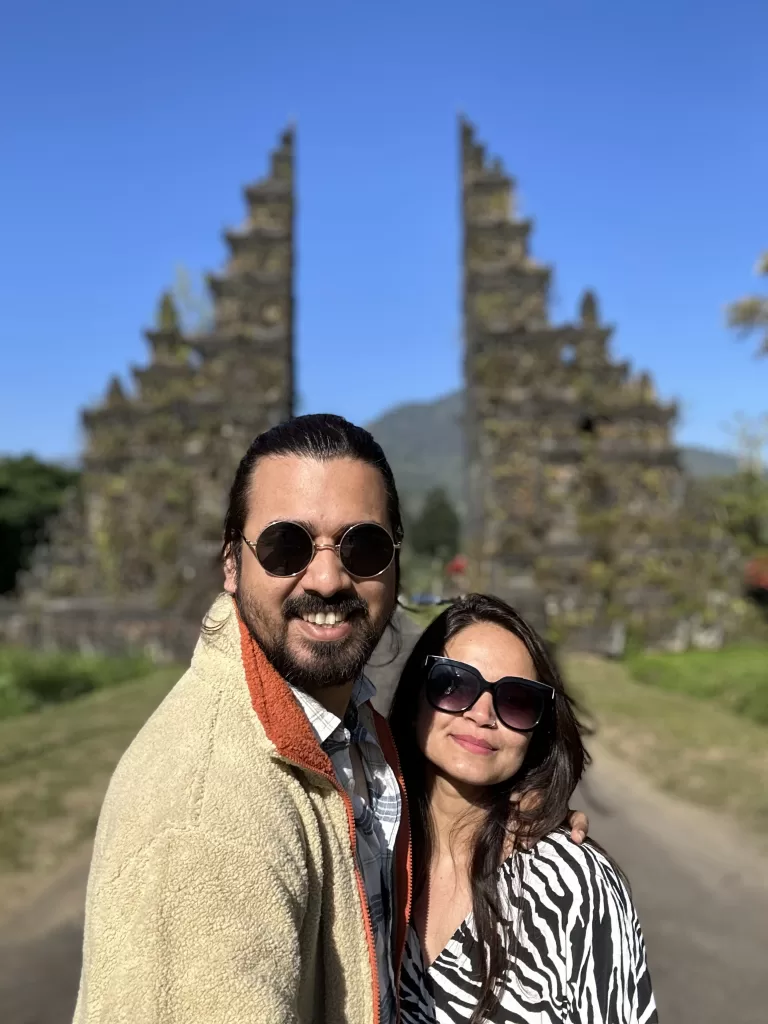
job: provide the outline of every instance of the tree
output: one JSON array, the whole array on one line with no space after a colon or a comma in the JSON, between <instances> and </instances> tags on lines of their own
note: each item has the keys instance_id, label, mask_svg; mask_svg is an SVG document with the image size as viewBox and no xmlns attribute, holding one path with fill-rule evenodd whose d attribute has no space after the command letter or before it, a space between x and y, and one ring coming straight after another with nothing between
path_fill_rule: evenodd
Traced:
<instances>
[{"instance_id":1,"label":"tree","mask_svg":"<svg viewBox=\"0 0 768 1024\"><path fill-rule=\"evenodd\" d=\"M427 494L420 514L413 523L410 536L413 548L418 554L446 560L455 555L458 551L460 535L460 522L454 507L443 488L435 488Z\"/></svg>"},{"instance_id":2,"label":"tree","mask_svg":"<svg viewBox=\"0 0 768 1024\"><path fill-rule=\"evenodd\" d=\"M755 418L739 415L726 428L734 439L738 457L738 469L736 473L722 479L709 481L704 486L708 500L713 502L720 522L736 543L742 554L749 557L768 553L768 477L763 454L768 443L768 416Z\"/></svg>"},{"instance_id":3,"label":"tree","mask_svg":"<svg viewBox=\"0 0 768 1024\"><path fill-rule=\"evenodd\" d=\"M742 554L748 557L768 553L768 477L750 468L743 468L737 473L718 482L716 488L715 499L720 521L737 545Z\"/></svg>"},{"instance_id":4,"label":"tree","mask_svg":"<svg viewBox=\"0 0 768 1024\"><path fill-rule=\"evenodd\" d=\"M727 308L727 315L728 325L734 328L745 336L756 332L759 336L758 349L758 355L768 356L768 296L753 295L745 297L730 304ZM768 252L764 252L758 261L755 270L757 276L768 277Z\"/></svg>"},{"instance_id":5,"label":"tree","mask_svg":"<svg viewBox=\"0 0 768 1024\"><path fill-rule=\"evenodd\" d=\"M27 567L34 547L45 537L47 525L59 509L65 494L79 480L79 472L59 465L42 462L30 454L21 457L0 459L0 593L8 593L14 589L18 572Z\"/></svg>"}]
</instances>

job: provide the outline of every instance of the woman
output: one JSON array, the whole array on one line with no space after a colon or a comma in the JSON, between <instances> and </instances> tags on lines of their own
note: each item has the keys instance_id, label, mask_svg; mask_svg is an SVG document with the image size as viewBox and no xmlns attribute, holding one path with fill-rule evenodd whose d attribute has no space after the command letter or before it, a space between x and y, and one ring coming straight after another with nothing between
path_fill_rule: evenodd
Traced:
<instances>
[{"instance_id":1,"label":"woman","mask_svg":"<svg viewBox=\"0 0 768 1024\"><path fill-rule=\"evenodd\" d=\"M504 1024L650 1024L657 1019L642 936L629 893L620 872L593 842L574 847L563 828L570 798L588 760L573 707L555 665L537 634L506 604L491 597L471 594L448 607L422 634L407 662L389 713L409 796L414 852L414 907L401 979L402 1024L462 1022Z\"/></svg>"}]
</instances>

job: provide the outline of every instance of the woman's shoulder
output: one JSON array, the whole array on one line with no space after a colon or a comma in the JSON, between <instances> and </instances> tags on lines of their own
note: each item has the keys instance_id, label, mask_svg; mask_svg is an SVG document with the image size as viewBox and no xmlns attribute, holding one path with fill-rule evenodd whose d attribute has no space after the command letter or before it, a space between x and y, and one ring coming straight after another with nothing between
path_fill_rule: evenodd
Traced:
<instances>
[{"instance_id":1,"label":"woman's shoulder","mask_svg":"<svg viewBox=\"0 0 768 1024\"><path fill-rule=\"evenodd\" d=\"M568 831L564 829L559 829L542 838L526 856L531 871L541 874L559 889L566 889L593 899L602 895L609 896L629 908L630 901L628 881L619 867L599 845L589 839L579 845L573 842Z\"/></svg>"}]
</instances>

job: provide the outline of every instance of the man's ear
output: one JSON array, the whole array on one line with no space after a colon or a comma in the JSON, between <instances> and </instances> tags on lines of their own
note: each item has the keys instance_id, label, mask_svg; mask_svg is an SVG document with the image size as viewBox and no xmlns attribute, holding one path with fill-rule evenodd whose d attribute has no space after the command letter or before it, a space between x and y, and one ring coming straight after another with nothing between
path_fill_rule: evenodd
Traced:
<instances>
[{"instance_id":1,"label":"man's ear","mask_svg":"<svg viewBox=\"0 0 768 1024\"><path fill-rule=\"evenodd\" d=\"M238 577L238 570L236 557L231 547L225 556L223 565L224 573L224 590L229 594L233 595L236 593Z\"/></svg>"}]
</instances>

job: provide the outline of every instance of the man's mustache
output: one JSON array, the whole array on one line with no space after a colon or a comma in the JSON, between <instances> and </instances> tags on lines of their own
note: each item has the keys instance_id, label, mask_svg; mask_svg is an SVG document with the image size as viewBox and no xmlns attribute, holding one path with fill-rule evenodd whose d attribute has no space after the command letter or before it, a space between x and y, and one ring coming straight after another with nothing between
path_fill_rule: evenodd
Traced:
<instances>
[{"instance_id":1,"label":"man's mustache","mask_svg":"<svg viewBox=\"0 0 768 1024\"><path fill-rule=\"evenodd\" d=\"M327 599L315 594L306 593L288 598L283 605L283 614L285 619L300 618L307 615L334 611L348 618L355 614L368 617L369 611L367 602L355 594L337 594Z\"/></svg>"}]
</instances>

